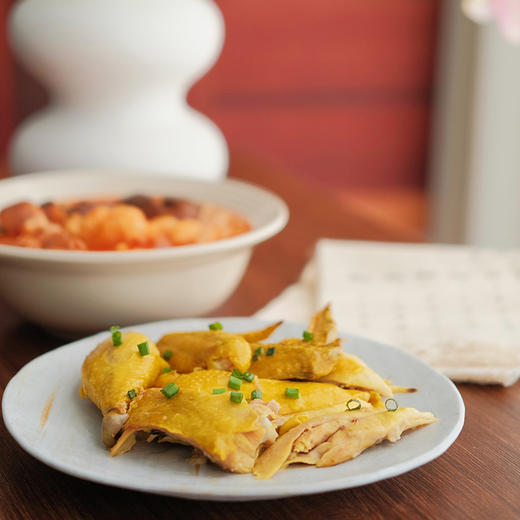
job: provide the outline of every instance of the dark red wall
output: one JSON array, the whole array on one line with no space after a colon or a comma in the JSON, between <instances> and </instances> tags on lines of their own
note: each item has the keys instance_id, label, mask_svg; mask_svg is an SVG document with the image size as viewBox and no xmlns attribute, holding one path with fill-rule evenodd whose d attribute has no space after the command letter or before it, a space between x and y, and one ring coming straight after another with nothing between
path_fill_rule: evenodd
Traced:
<instances>
[{"instance_id":1,"label":"dark red wall","mask_svg":"<svg viewBox=\"0 0 520 520\"><path fill-rule=\"evenodd\" d=\"M226 42L218 64L189 92L190 103L213 119L223 131L232 150L280 165L301 175L316 177L326 182L348 186L420 186L424 181L437 18L440 0L217 0L226 21ZM5 47L0 46L1 97L0 144L4 143L14 114L26 114L42 103L42 92L22 75L14 73L16 93L12 97L10 68ZM4 13L8 0L0 0Z\"/></svg>"}]
</instances>

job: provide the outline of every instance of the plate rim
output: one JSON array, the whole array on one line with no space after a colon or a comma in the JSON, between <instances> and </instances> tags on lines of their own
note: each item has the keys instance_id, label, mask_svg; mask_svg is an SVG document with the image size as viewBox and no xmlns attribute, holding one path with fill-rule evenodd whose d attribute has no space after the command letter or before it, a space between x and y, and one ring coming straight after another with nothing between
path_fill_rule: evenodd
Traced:
<instances>
[{"instance_id":1,"label":"plate rim","mask_svg":"<svg viewBox=\"0 0 520 520\"><path fill-rule=\"evenodd\" d=\"M17 436L15 420L6 415L6 406L18 378L29 367L45 358L64 350L72 350L79 343L105 336L107 332L103 331L74 341L48 351L34 358L18 370L5 387L2 399L2 412L4 423L8 432L22 449L31 456L50 467L73 477L103 485L147 493L197 500L222 501L247 501L277 499L305 495L310 495L359 487L404 474L428 463L442 455L455 441L462 430L465 420L465 405L459 390L451 380L419 358L399 348L356 334L339 334L343 337L365 340L409 358L419 363L442 379L451 389L456 399L458 418L451 430L442 441L424 452L404 461L378 470L355 476L355 483L349 483L351 475L322 481L298 482L298 489L294 489L293 485L277 484L275 489L247 489L234 494L220 488L203 491L181 489L158 489L156 485L143 484L139 486L123 481L119 484L114 483L111 477L102 474L94 475L92 472L57 461L46 453L32 447L23 436ZM235 316L218 316L214 317L171 319L143 323L122 328L122 330L138 329L140 327L154 327L190 321L200 321L209 322L213 321L236 320L247 322L253 321L258 325L266 325L271 322L253 317ZM303 327L300 323L284 321L284 325Z\"/></svg>"}]
</instances>

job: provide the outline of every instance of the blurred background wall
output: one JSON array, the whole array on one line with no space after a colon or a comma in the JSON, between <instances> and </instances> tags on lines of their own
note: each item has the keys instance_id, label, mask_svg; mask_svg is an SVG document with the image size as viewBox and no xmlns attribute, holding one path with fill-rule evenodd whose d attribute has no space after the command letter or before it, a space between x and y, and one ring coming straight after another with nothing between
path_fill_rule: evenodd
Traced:
<instances>
[{"instance_id":1,"label":"blurred background wall","mask_svg":"<svg viewBox=\"0 0 520 520\"><path fill-rule=\"evenodd\" d=\"M217 0L226 22L226 39L222 55L214 68L191 89L188 100L191 104L214 120L224 133L232 152L250 156L324 183L356 188L421 188L425 186L437 33L440 5L440 0L319 0ZM46 103L46 93L28 75L11 61L6 44L5 19L12 0L0 0L3 30L0 48L0 111L0 144L4 158L8 139L14 125Z\"/></svg>"}]
</instances>

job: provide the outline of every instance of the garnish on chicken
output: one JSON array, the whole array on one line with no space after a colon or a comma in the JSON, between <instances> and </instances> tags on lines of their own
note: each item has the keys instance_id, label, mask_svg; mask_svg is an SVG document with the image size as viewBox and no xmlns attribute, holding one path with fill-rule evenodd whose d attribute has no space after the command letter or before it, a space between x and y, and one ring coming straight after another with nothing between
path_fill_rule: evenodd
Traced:
<instances>
[{"instance_id":1,"label":"garnish on chicken","mask_svg":"<svg viewBox=\"0 0 520 520\"><path fill-rule=\"evenodd\" d=\"M210 395L182 387L176 396L168 400L157 387L144 391L138 400L132 402L129 412L129 417L123 428L122 434L110 452L111 456L119 455L128 451L134 446L137 432L151 433L153 440L190 445L203 453L206 457L226 470L239 473L247 473L251 471L260 449L264 445L272 443L277 436L272 420L276 418L276 407L259 400L248 403L245 399L239 403L231 402L228 394Z\"/></svg>"},{"instance_id":2,"label":"garnish on chicken","mask_svg":"<svg viewBox=\"0 0 520 520\"><path fill-rule=\"evenodd\" d=\"M113 445L115 437L128 417L127 412L129 403L132 399L128 394L132 389L137 397L146 388L152 385L167 363L161 359L157 346L144 335L136 332L124 332L114 331L118 340L115 347L113 336L98 345L86 358L82 367L82 384L80 390L81 398L89 398L101 411L103 415L102 430L102 440L108 448ZM146 344L149 354L141 355L138 345Z\"/></svg>"},{"instance_id":3,"label":"garnish on chicken","mask_svg":"<svg viewBox=\"0 0 520 520\"><path fill-rule=\"evenodd\" d=\"M240 390L248 399L255 390L260 390L262 394L262 399L267 402L274 400L280 405L279 415L284 416L314 410L322 409L339 405L342 410L350 399L357 399L361 401L363 406L372 406L370 402L372 396L367 392L344 389L332 384L309 382L291 381L290 386L299 390L299 399L288 398L285 393L289 382L255 377L250 383L242 379ZM220 393L223 388L223 393L231 390L228 384L231 372L217 370L200 370L186 374L167 373L159 376L154 386L163 387L170 382L174 382L181 388L198 392L203 394L212 395L215 389Z\"/></svg>"}]
</instances>

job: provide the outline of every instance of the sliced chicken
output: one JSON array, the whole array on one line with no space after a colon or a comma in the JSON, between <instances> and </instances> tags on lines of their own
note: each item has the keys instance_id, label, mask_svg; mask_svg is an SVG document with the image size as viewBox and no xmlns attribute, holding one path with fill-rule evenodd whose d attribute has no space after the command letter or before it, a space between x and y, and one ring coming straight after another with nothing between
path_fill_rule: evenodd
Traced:
<instances>
[{"instance_id":1,"label":"sliced chicken","mask_svg":"<svg viewBox=\"0 0 520 520\"><path fill-rule=\"evenodd\" d=\"M333 318L331 313L330 304L327 304L323 309L319 311L313 316L309 325L307 331L313 334L313 342L319 344L326 344L332 342L338 338L337 327L336 323Z\"/></svg>"},{"instance_id":2,"label":"sliced chicken","mask_svg":"<svg viewBox=\"0 0 520 520\"><path fill-rule=\"evenodd\" d=\"M170 355L169 360L170 367L182 373L187 373L199 368L230 370L234 368L244 371L249 367L251 359L251 351L248 343L241 335L233 334L220 330L211 330L207 331L187 332L175 332L164 335L159 341L157 345L163 356L167 351Z\"/></svg>"},{"instance_id":3,"label":"sliced chicken","mask_svg":"<svg viewBox=\"0 0 520 520\"><path fill-rule=\"evenodd\" d=\"M255 377L250 383L242 379L240 390L246 398L250 398L253 391L259 389L262 393L262 399L267 402L274 400L280 405L279 415L284 416L289 416L293 414L337 406L343 411L348 401L352 399L357 399L362 407L372 407L371 396L368 392L344 389L335 385L322 383L273 380ZM230 391L228 384L231 373L217 370L199 370L188 374L180 374L170 373L160 375L154 386L163 387L174 381L180 388L192 390L211 395L214 389L226 389L226 393ZM298 389L298 398L287 397L285 393L288 387Z\"/></svg>"},{"instance_id":4,"label":"sliced chicken","mask_svg":"<svg viewBox=\"0 0 520 520\"><path fill-rule=\"evenodd\" d=\"M115 436L120 430L127 418L127 412L130 399L128 392L133 390L136 397L146 388L152 385L157 378L163 367L168 366L161 357L155 344L144 335L136 332L123 332L122 337L122 343L118 346L114 346L112 338L107 339L98 345L86 358L82 367L82 385L80 389L81 398L89 398L101 411L103 415L102 430L102 439L107 447L113 446ZM149 354L141 355L138 345L146 343Z\"/></svg>"},{"instance_id":5,"label":"sliced chicken","mask_svg":"<svg viewBox=\"0 0 520 520\"><path fill-rule=\"evenodd\" d=\"M273 345L255 344L250 345L254 354L253 357L250 370L262 378L277 379L298 379L325 382L345 387L378 392L385 396L392 396L392 389L376 372L371 369L358 357L343 352L338 340L324 346L314 345L304 341L296 340L288 340Z\"/></svg>"},{"instance_id":6,"label":"sliced chicken","mask_svg":"<svg viewBox=\"0 0 520 520\"><path fill-rule=\"evenodd\" d=\"M356 388L376 391L385 396L392 396L392 387L375 372L371 369L359 358L352 354L343 353L329 373L318 380L337 384L349 388ZM333 341L337 339L337 327L331 312L330 305L328 304L314 315L311 320L307 330L313 334L312 345Z\"/></svg>"},{"instance_id":7,"label":"sliced chicken","mask_svg":"<svg viewBox=\"0 0 520 520\"><path fill-rule=\"evenodd\" d=\"M342 353L331 371L317 380L335 384L345 387L376 391L385 396L392 396L392 388L387 384L383 378L370 368L359 358L352 354Z\"/></svg>"},{"instance_id":8,"label":"sliced chicken","mask_svg":"<svg viewBox=\"0 0 520 520\"><path fill-rule=\"evenodd\" d=\"M256 343L264 340L270 337L273 333L273 332L284 322L280 321L263 329L243 333L238 334L243 337L248 343Z\"/></svg>"},{"instance_id":9,"label":"sliced chicken","mask_svg":"<svg viewBox=\"0 0 520 520\"><path fill-rule=\"evenodd\" d=\"M404 408L391 412L378 410L362 409L355 411L315 417L299 425L285 433L257 459L253 472L258 479L269 479L278 471L294 463L312 464L321 467L334 465L352 459L371 446L386 439L392 442L396 442L404 431L430 424L437 420L431 413L418 411L412 408Z\"/></svg>"},{"instance_id":10,"label":"sliced chicken","mask_svg":"<svg viewBox=\"0 0 520 520\"><path fill-rule=\"evenodd\" d=\"M308 344L305 340L290 339L274 344L250 344L253 355L251 370L260 377L274 379L291 379L314 380L326 375L334 368L337 360L341 357L342 351L339 340L327 345L320 346Z\"/></svg>"},{"instance_id":11,"label":"sliced chicken","mask_svg":"<svg viewBox=\"0 0 520 520\"><path fill-rule=\"evenodd\" d=\"M130 450L134 444L137 431L151 433L154 440L185 444L192 446L201 452L209 459L223 468L232 472L243 473L251 472L258 453L262 446L273 442L277 435L272 420L276 419L276 408L259 400L250 404L244 399L240 403L232 402L228 394L212 395L181 387L177 395L169 399L157 388L148 389L130 406L129 417L123 428L122 434L110 452L111 456L119 455Z\"/></svg>"}]
</instances>

